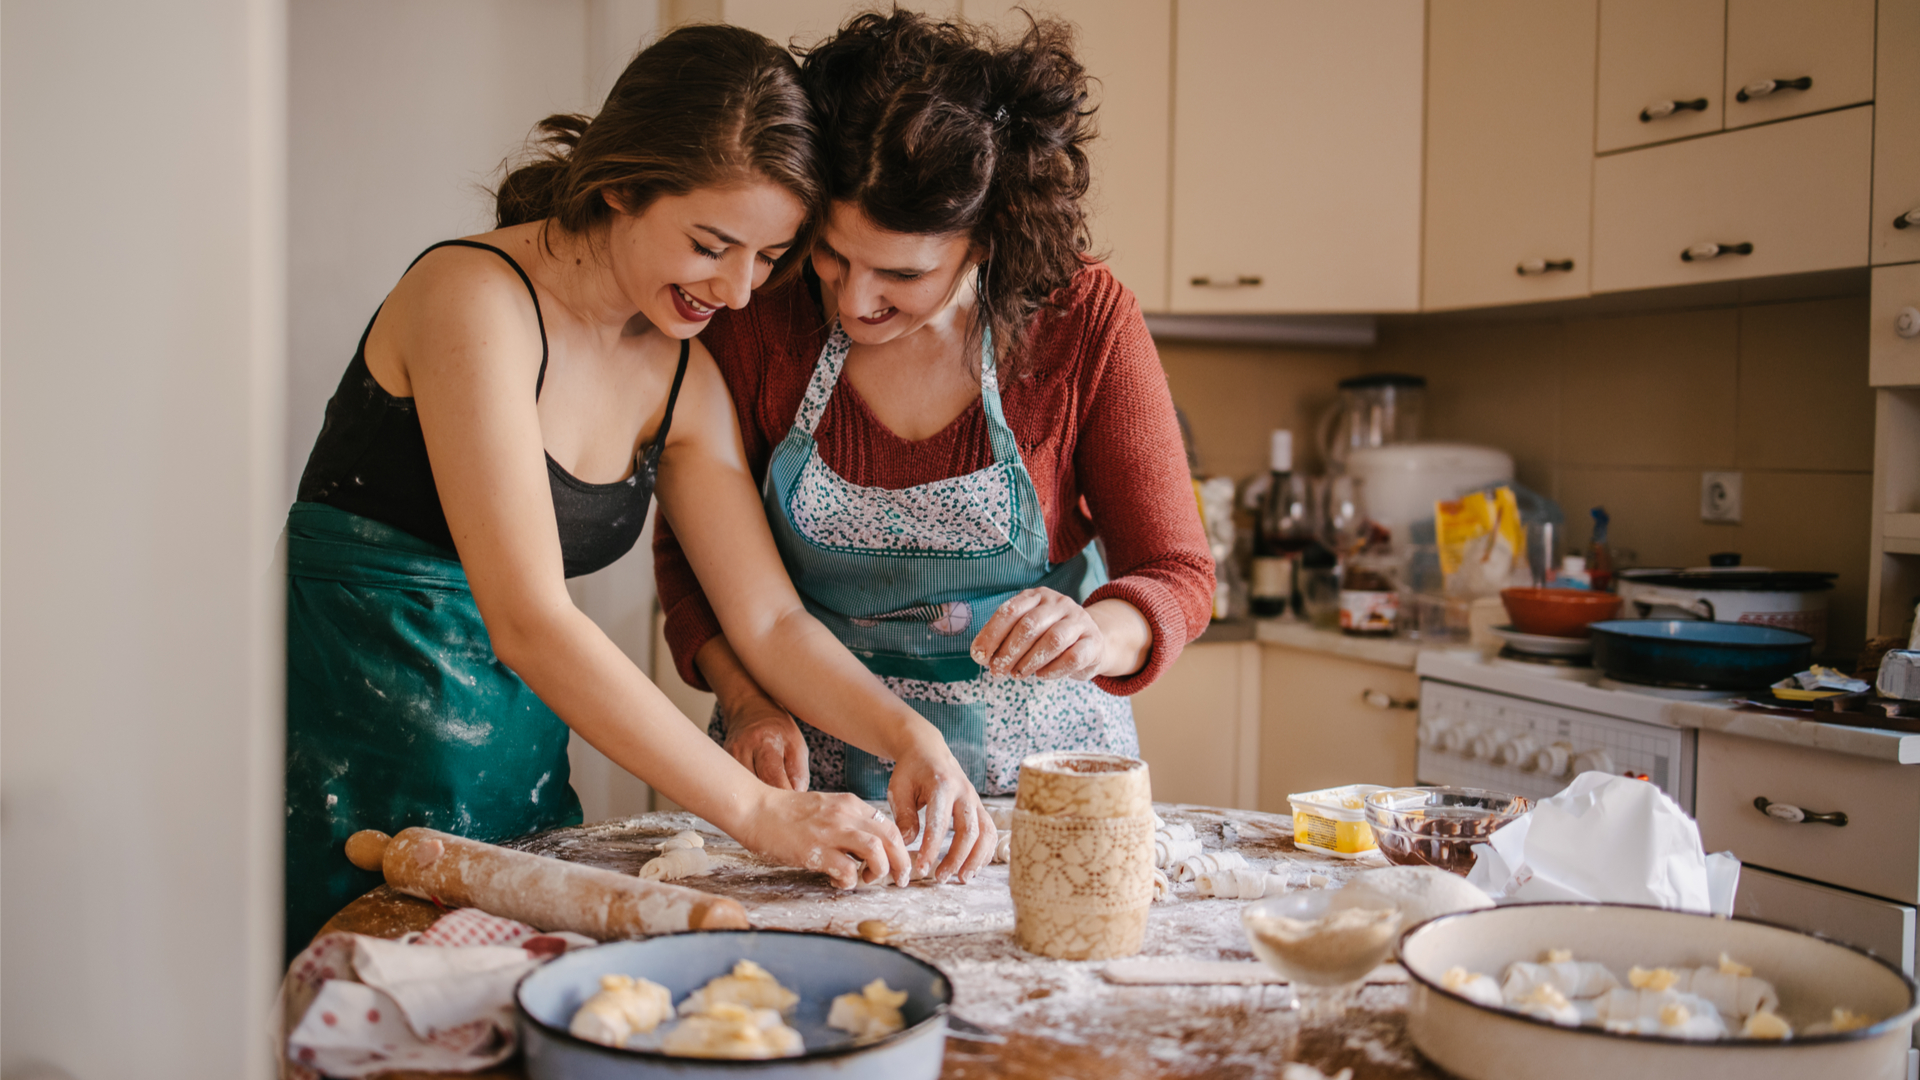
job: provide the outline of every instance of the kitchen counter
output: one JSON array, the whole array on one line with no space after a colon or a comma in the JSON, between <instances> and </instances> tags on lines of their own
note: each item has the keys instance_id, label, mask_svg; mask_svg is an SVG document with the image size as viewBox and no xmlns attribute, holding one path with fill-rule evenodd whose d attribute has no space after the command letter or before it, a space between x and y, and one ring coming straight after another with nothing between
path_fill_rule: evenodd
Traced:
<instances>
[{"instance_id":1,"label":"kitchen counter","mask_svg":"<svg viewBox=\"0 0 1920 1080\"><path fill-rule=\"evenodd\" d=\"M1254 638L1261 643L1306 651L1339 656L1403 670L1414 670L1423 647L1417 642L1396 638L1363 637L1346 634L1336 629L1322 629L1297 620L1259 619L1254 622Z\"/></svg>"},{"instance_id":2,"label":"kitchen counter","mask_svg":"<svg viewBox=\"0 0 1920 1080\"><path fill-rule=\"evenodd\" d=\"M1030 955L1013 945L1006 865L991 866L966 885L834 890L818 875L762 863L704 823L684 813L657 813L536 835L513 846L566 860L631 872L653 855L659 841L684 828L700 829L719 865L713 874L687 883L743 901L756 926L850 934L859 920L879 918L893 926L902 948L939 966L954 984L956 1015L1005 1037L998 1043L949 1038L942 1080L1046 1080L1069 1076L1137 1080L1215 1076L1278 1077L1298 1017L1285 987L1224 985L1117 985L1102 978L1105 962L1067 962ZM1403 1027L1410 986L1389 982L1363 988L1359 1005L1324 1027L1304 1031L1298 1056L1330 1075L1351 1066L1356 1080L1439 1080L1439 1075L1412 1050ZM1382 860L1343 861L1294 850L1288 816L1163 804L1162 817L1192 823L1210 850L1231 847L1255 863L1298 878L1315 871L1338 881ZM1190 885L1177 887L1175 900L1154 905L1141 958L1156 960L1253 961L1237 917L1243 902L1196 898ZM390 938L423 929L442 913L433 905L381 888L348 906L321 932L352 931ZM475 1076L485 1080L525 1080L517 1060ZM428 1080L429 1074L392 1073L398 1080Z\"/></svg>"}]
</instances>

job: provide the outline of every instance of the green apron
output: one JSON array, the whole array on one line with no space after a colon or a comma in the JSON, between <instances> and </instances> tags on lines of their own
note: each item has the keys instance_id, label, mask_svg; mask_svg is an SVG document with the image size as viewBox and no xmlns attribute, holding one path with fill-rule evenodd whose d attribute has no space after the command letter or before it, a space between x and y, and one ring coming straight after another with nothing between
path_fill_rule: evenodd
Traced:
<instances>
[{"instance_id":1,"label":"green apron","mask_svg":"<svg viewBox=\"0 0 1920 1080\"><path fill-rule=\"evenodd\" d=\"M899 490L858 486L835 474L820 457L814 434L838 381L852 343L836 320L790 431L771 455L763 496L776 544L803 603L870 671L939 730L976 789L985 795L1013 792L1021 759L1048 750L1096 750L1136 757L1138 744L1129 702L1084 680L1020 678L989 674L968 654L973 638L1004 602L1026 589L1043 585L1082 602L1108 579L1104 563L1093 544L1060 564L1051 564L1043 508L1004 416L988 335L982 335L982 399L993 463L974 473ZM814 762L844 761L839 777L821 769L822 788L842 787L868 799L885 799L893 765L853 746L834 745ZM816 731L809 743L832 738Z\"/></svg>"},{"instance_id":2,"label":"green apron","mask_svg":"<svg viewBox=\"0 0 1920 1080\"><path fill-rule=\"evenodd\" d=\"M296 502L288 519L286 825L286 947L291 959L333 913L383 880L379 873L358 870L344 858L343 843L355 831L371 828L391 833L416 824L489 842L581 822L581 806L569 783L568 728L518 676L497 659L459 560L438 547L379 522L324 505Z\"/></svg>"}]
</instances>

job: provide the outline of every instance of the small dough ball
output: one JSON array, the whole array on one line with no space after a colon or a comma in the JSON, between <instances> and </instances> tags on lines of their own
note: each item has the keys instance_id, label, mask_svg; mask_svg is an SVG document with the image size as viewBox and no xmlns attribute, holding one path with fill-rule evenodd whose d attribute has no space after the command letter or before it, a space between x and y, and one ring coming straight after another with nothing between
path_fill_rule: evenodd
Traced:
<instances>
[{"instance_id":1,"label":"small dough ball","mask_svg":"<svg viewBox=\"0 0 1920 1080\"><path fill-rule=\"evenodd\" d=\"M805 1050L799 1033L783 1023L779 1014L772 1009L752 1008L720 1001L706 1011L685 1017L666 1034L661 1044L664 1053L675 1056L722 1059L766 1059L799 1055Z\"/></svg>"},{"instance_id":2,"label":"small dough ball","mask_svg":"<svg viewBox=\"0 0 1920 1080\"><path fill-rule=\"evenodd\" d=\"M633 1034L650 1032L673 1013L670 992L663 986L645 979L615 974L602 976L600 990L580 1006L571 1019L569 1030L575 1037L598 1044L617 1047L623 1046Z\"/></svg>"},{"instance_id":3,"label":"small dough ball","mask_svg":"<svg viewBox=\"0 0 1920 1080\"><path fill-rule=\"evenodd\" d=\"M799 999L798 995L780 984L770 973L752 960L743 959L737 962L730 974L717 977L687 996L680 1004L679 1011L682 1016L710 1012L719 1004L730 1004L753 1009L769 1009L783 1015L790 1012Z\"/></svg>"},{"instance_id":4,"label":"small dough ball","mask_svg":"<svg viewBox=\"0 0 1920 1080\"><path fill-rule=\"evenodd\" d=\"M882 979L875 979L857 993L847 993L835 997L831 1004L827 1022L830 1027L849 1032L860 1042L871 1042L903 1029L905 1022L900 1008L908 999L908 992L891 990Z\"/></svg>"},{"instance_id":5,"label":"small dough ball","mask_svg":"<svg viewBox=\"0 0 1920 1080\"><path fill-rule=\"evenodd\" d=\"M1445 914L1494 907L1494 901L1482 890L1456 875L1433 867L1393 866L1364 871L1356 875L1332 899L1329 911L1353 907L1376 907L1390 904L1401 912L1403 929Z\"/></svg>"}]
</instances>

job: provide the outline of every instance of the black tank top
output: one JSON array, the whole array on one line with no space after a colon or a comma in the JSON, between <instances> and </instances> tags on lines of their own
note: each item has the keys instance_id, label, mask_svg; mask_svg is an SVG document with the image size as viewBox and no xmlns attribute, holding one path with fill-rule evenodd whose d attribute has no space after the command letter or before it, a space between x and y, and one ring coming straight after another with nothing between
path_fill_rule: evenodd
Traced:
<instances>
[{"instance_id":1,"label":"black tank top","mask_svg":"<svg viewBox=\"0 0 1920 1080\"><path fill-rule=\"evenodd\" d=\"M452 552L454 546L434 480L413 399L391 396L376 382L365 362L365 345L373 324L371 319L326 411L325 421L298 486L298 500L330 505L390 525ZM570 474L548 455L546 460L566 577L581 576L606 567L631 550L642 531L656 480L659 461L688 362L690 344L682 340L678 365L659 431L648 449L636 455L631 477L608 484L585 483ZM463 246L494 252L514 268L533 298L542 341L542 357L535 389L536 402L543 388L548 359L544 320L531 279L513 258L500 248L474 241L452 240L433 245L413 261L442 246Z\"/></svg>"}]
</instances>

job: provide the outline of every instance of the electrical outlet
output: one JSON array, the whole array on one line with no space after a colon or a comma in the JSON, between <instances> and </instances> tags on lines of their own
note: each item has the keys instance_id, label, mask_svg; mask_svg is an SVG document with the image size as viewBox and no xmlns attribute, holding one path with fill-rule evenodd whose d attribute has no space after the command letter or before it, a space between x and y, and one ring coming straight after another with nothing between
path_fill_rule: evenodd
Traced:
<instances>
[{"instance_id":1,"label":"electrical outlet","mask_svg":"<svg viewBox=\"0 0 1920 1080\"><path fill-rule=\"evenodd\" d=\"M1701 500L1701 517L1704 522L1735 524L1740 523L1742 510L1742 474L1738 472L1703 472L1702 477Z\"/></svg>"}]
</instances>

